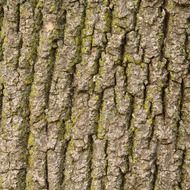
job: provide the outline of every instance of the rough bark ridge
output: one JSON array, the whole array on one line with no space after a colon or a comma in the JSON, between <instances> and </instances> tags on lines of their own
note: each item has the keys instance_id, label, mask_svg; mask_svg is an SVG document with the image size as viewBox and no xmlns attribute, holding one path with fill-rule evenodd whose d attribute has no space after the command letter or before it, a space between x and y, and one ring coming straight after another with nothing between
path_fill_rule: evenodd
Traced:
<instances>
[{"instance_id":1,"label":"rough bark ridge","mask_svg":"<svg viewBox=\"0 0 190 190\"><path fill-rule=\"evenodd\" d=\"M131 190L190 190L190 64L190 0L0 0L0 189L5 190Z\"/></svg>"}]
</instances>

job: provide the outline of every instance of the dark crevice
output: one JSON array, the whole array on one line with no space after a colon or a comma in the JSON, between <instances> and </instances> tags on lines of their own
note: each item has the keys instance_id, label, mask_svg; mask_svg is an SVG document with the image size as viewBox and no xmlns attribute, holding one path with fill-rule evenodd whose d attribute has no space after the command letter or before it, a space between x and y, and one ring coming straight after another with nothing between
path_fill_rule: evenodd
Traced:
<instances>
[{"instance_id":1,"label":"dark crevice","mask_svg":"<svg viewBox=\"0 0 190 190\"><path fill-rule=\"evenodd\" d=\"M133 115L134 107L135 100L134 102L135 98L135 97L131 95L130 100L129 114L127 115L129 115L128 118L129 118L127 124L127 129L129 130L131 127Z\"/></svg>"},{"instance_id":2,"label":"dark crevice","mask_svg":"<svg viewBox=\"0 0 190 190\"><path fill-rule=\"evenodd\" d=\"M166 8L168 2L166 1L168 0L163 0L163 3L161 7L160 8L161 12L165 11L164 12L165 14L163 20L162 31L163 35L161 44L160 49L160 61L164 60L162 59L165 58L165 43L167 36L168 32L169 22L170 15L167 9Z\"/></svg>"},{"instance_id":3,"label":"dark crevice","mask_svg":"<svg viewBox=\"0 0 190 190\"><path fill-rule=\"evenodd\" d=\"M124 189L125 179L125 173L123 172L122 171L119 167L121 181L120 188L120 190L126 190Z\"/></svg>"},{"instance_id":4,"label":"dark crevice","mask_svg":"<svg viewBox=\"0 0 190 190\"><path fill-rule=\"evenodd\" d=\"M100 120L100 115L103 108L103 93L102 93L97 96L99 96L99 100L97 110L98 110L97 113L97 121L96 124L97 122L95 129L95 134L97 138L98 134L98 124Z\"/></svg>"},{"instance_id":5,"label":"dark crevice","mask_svg":"<svg viewBox=\"0 0 190 190\"><path fill-rule=\"evenodd\" d=\"M156 116L153 117L153 118L149 118L153 120L151 121L151 126L150 126L150 134L148 138L148 148L150 148L151 142L152 142L154 136L154 132L155 132L155 118L156 118ZM151 107L152 107L152 103L151 103ZM151 117L152 117L152 116Z\"/></svg>"},{"instance_id":6,"label":"dark crevice","mask_svg":"<svg viewBox=\"0 0 190 190\"><path fill-rule=\"evenodd\" d=\"M143 88L143 104L144 106L147 98L147 83L146 85L143 81L144 90Z\"/></svg>"},{"instance_id":7,"label":"dark crevice","mask_svg":"<svg viewBox=\"0 0 190 190\"><path fill-rule=\"evenodd\" d=\"M147 77L146 82L143 82L144 89L143 92L143 104L145 107L145 103L147 98L147 90L148 92L147 88L148 90L148 86L150 83L150 64L152 63L147 63Z\"/></svg>"},{"instance_id":8,"label":"dark crevice","mask_svg":"<svg viewBox=\"0 0 190 190\"><path fill-rule=\"evenodd\" d=\"M62 168L60 182L61 186L64 186L64 180L65 176L64 173L65 169L64 165L66 157L66 154L69 147L69 143L71 142L71 139L67 140L64 144L63 151L63 160L61 170Z\"/></svg>"},{"instance_id":9,"label":"dark crevice","mask_svg":"<svg viewBox=\"0 0 190 190\"><path fill-rule=\"evenodd\" d=\"M102 58L102 52L104 52L100 50L98 53L98 55L96 61L96 71L93 76L92 78L92 80L94 76L95 78L97 74L98 76L100 69L100 61ZM93 87L94 85L93 92L96 93L95 90L96 80L93 80L94 84Z\"/></svg>"},{"instance_id":10,"label":"dark crevice","mask_svg":"<svg viewBox=\"0 0 190 190\"><path fill-rule=\"evenodd\" d=\"M4 110L2 110L3 108L3 99L4 93L3 95L4 85L2 84L0 84L0 129L1 127L2 111Z\"/></svg>"},{"instance_id":11,"label":"dark crevice","mask_svg":"<svg viewBox=\"0 0 190 190\"><path fill-rule=\"evenodd\" d=\"M108 155L107 151L108 147L108 140L106 140L105 145L104 151L105 153L105 159L106 163L105 168L105 175L106 175L104 179L103 188L105 190L106 188L106 178L108 171Z\"/></svg>"},{"instance_id":12,"label":"dark crevice","mask_svg":"<svg viewBox=\"0 0 190 190\"><path fill-rule=\"evenodd\" d=\"M134 14L134 19L133 26L133 30L136 30L137 23L138 13L139 13L142 0L138 0L137 3L136 8Z\"/></svg>"},{"instance_id":13,"label":"dark crevice","mask_svg":"<svg viewBox=\"0 0 190 190\"><path fill-rule=\"evenodd\" d=\"M157 163L157 155L155 155L155 156L154 160L155 158L154 165L155 169L154 170L152 184L152 190L156 190L156 183L158 176L159 167ZM156 151L157 153L157 150Z\"/></svg>"},{"instance_id":14,"label":"dark crevice","mask_svg":"<svg viewBox=\"0 0 190 190\"><path fill-rule=\"evenodd\" d=\"M47 72L49 73L49 76L47 78L48 82L47 80L46 86L47 84L46 89L46 109L50 108L49 107L49 104L50 92L52 80L54 69L55 64L56 60L57 46L57 39L56 39L54 40L53 40L51 45L52 47L51 51L50 52L50 63L49 63L50 65L48 69L51 72ZM49 174L48 157L48 151L50 150L47 150L45 154L45 179L46 189L49 190ZM49 136L48 127L48 122L45 127L46 131L47 140L48 142L48 134Z\"/></svg>"},{"instance_id":15,"label":"dark crevice","mask_svg":"<svg viewBox=\"0 0 190 190\"><path fill-rule=\"evenodd\" d=\"M20 3L18 3L16 8L17 16L17 25L16 32L19 33L20 31Z\"/></svg>"},{"instance_id":16,"label":"dark crevice","mask_svg":"<svg viewBox=\"0 0 190 190\"><path fill-rule=\"evenodd\" d=\"M120 113L118 109L117 102L117 97L116 88L115 88L117 83L116 78L116 71L114 74L114 88L113 86L114 97L113 97L115 108L117 113Z\"/></svg>"},{"instance_id":17,"label":"dark crevice","mask_svg":"<svg viewBox=\"0 0 190 190\"><path fill-rule=\"evenodd\" d=\"M168 88L170 79L171 75L170 77L170 72L168 71L169 61L170 60L167 60L165 65L165 69L167 72L167 76L166 80L163 85L161 92L162 106L162 112L164 120L165 120L166 114L166 103L167 105L166 98L166 89Z\"/></svg>"},{"instance_id":18,"label":"dark crevice","mask_svg":"<svg viewBox=\"0 0 190 190\"><path fill-rule=\"evenodd\" d=\"M161 92L162 104L162 112L164 120L165 120L166 112L166 94L165 89L168 87L163 87Z\"/></svg>"},{"instance_id":19,"label":"dark crevice","mask_svg":"<svg viewBox=\"0 0 190 190\"><path fill-rule=\"evenodd\" d=\"M180 92L181 92L180 96L179 111L179 118L177 122L176 137L176 142L175 140L176 144L175 143L176 146L176 150L177 148L179 136L180 123L182 120L182 112L184 100L184 95L185 87L184 80L182 80L181 85L181 87Z\"/></svg>"},{"instance_id":20,"label":"dark crevice","mask_svg":"<svg viewBox=\"0 0 190 190\"><path fill-rule=\"evenodd\" d=\"M180 93L181 91L180 102L180 106L179 110L180 108L180 112L179 116L180 120L182 119L182 111L184 99L184 95L185 87L184 80L182 80L181 86L181 90Z\"/></svg>"},{"instance_id":21,"label":"dark crevice","mask_svg":"<svg viewBox=\"0 0 190 190\"><path fill-rule=\"evenodd\" d=\"M189 38L187 37L189 37L186 31L185 36L184 48L185 52L185 60L190 61L189 58L189 52L188 48L189 42ZM190 65L189 63L188 72L190 72Z\"/></svg>"},{"instance_id":22,"label":"dark crevice","mask_svg":"<svg viewBox=\"0 0 190 190\"><path fill-rule=\"evenodd\" d=\"M48 168L48 151L46 152L45 161L45 177L46 185L46 189L49 190L49 186L48 175L49 175Z\"/></svg>"},{"instance_id":23,"label":"dark crevice","mask_svg":"<svg viewBox=\"0 0 190 190\"><path fill-rule=\"evenodd\" d=\"M92 167L93 152L93 138L91 134L88 138L89 138L88 141L89 155L88 159L90 159L88 161L89 165L89 169L88 173L89 177L88 182L88 188L90 189L91 188L92 180L92 176L91 176L93 168Z\"/></svg>"},{"instance_id":24,"label":"dark crevice","mask_svg":"<svg viewBox=\"0 0 190 190\"><path fill-rule=\"evenodd\" d=\"M109 23L110 27L110 32L112 36L112 30L113 26L112 28L113 24L113 16L114 6L113 5L111 6L110 0L109 2L109 6L108 4L109 8L109 17L110 25Z\"/></svg>"},{"instance_id":25,"label":"dark crevice","mask_svg":"<svg viewBox=\"0 0 190 190\"><path fill-rule=\"evenodd\" d=\"M1 32L2 32L3 25L4 13L4 9L2 5L0 3L0 60L1 62L3 55L2 50L3 40L5 40L1 37L3 37Z\"/></svg>"},{"instance_id":26,"label":"dark crevice","mask_svg":"<svg viewBox=\"0 0 190 190\"><path fill-rule=\"evenodd\" d=\"M3 40L1 34L2 29L3 25L4 11L3 6L4 5L0 3L0 62L3 61L3 47L2 49L3 44ZM4 88L3 81L0 81L0 129L1 127L2 112L3 104L3 96L4 96L3 92Z\"/></svg>"},{"instance_id":27,"label":"dark crevice","mask_svg":"<svg viewBox=\"0 0 190 190\"><path fill-rule=\"evenodd\" d=\"M135 97L131 95L130 103L129 112L128 121L127 123L128 127L127 125L128 137L129 138L128 143L129 144L128 147L129 147L128 150L128 162L127 164L129 169L130 167L130 157L133 161L134 157L134 148L135 134L135 130L134 126L132 126L133 115L135 103Z\"/></svg>"},{"instance_id":28,"label":"dark crevice","mask_svg":"<svg viewBox=\"0 0 190 190\"><path fill-rule=\"evenodd\" d=\"M183 186L182 186L184 174L183 173L183 169L185 162L186 153L186 149L184 150L183 150L181 158L181 163L179 167L180 177L178 184L180 190L183 190Z\"/></svg>"},{"instance_id":29,"label":"dark crevice","mask_svg":"<svg viewBox=\"0 0 190 190\"><path fill-rule=\"evenodd\" d=\"M145 48L142 48L142 53L141 58L142 62L145 62ZM140 41L138 46L140 47ZM141 38L140 37L140 39L141 39Z\"/></svg>"},{"instance_id":30,"label":"dark crevice","mask_svg":"<svg viewBox=\"0 0 190 190\"><path fill-rule=\"evenodd\" d=\"M133 154L134 142L135 134L135 130L132 126L133 114L135 102L135 97L133 96L131 96L130 104L129 113L129 119L127 123L128 123L128 128L127 128L129 135L129 157L130 155L133 160ZM129 167L130 166L130 162L128 162Z\"/></svg>"},{"instance_id":31,"label":"dark crevice","mask_svg":"<svg viewBox=\"0 0 190 190\"><path fill-rule=\"evenodd\" d=\"M16 31L19 39L19 43L17 48L18 52L17 61L15 67L16 71L19 67L19 61L21 54L22 50L23 42L22 36L20 30L20 3L18 3L16 8L17 16L17 26ZM18 73L19 75L19 72Z\"/></svg>"},{"instance_id":32,"label":"dark crevice","mask_svg":"<svg viewBox=\"0 0 190 190\"><path fill-rule=\"evenodd\" d=\"M134 147L135 133L135 129L133 129L129 128L132 130L129 130L129 155L133 161L133 159L134 155L133 157L134 153ZM129 164L130 166L130 161Z\"/></svg>"},{"instance_id":33,"label":"dark crevice","mask_svg":"<svg viewBox=\"0 0 190 190\"><path fill-rule=\"evenodd\" d=\"M23 39L21 34L20 37L18 47L18 52L17 61L15 66L15 70L17 70L19 67L19 60L21 56L22 49L23 43ZM18 73L19 75L19 72Z\"/></svg>"},{"instance_id":34,"label":"dark crevice","mask_svg":"<svg viewBox=\"0 0 190 190\"><path fill-rule=\"evenodd\" d=\"M48 80L46 84L46 106L48 107L46 107L48 110L49 102L50 92L52 80L54 72L54 68L56 60L57 48L57 40L56 38L53 42L52 40L52 48L50 52L50 65L48 69L49 76L47 77L48 79L46 80Z\"/></svg>"},{"instance_id":35,"label":"dark crevice","mask_svg":"<svg viewBox=\"0 0 190 190\"><path fill-rule=\"evenodd\" d=\"M127 36L128 32L126 32L123 37L122 42L121 40L120 51L120 63L122 66L124 58L125 54L125 48L127 41Z\"/></svg>"}]
</instances>

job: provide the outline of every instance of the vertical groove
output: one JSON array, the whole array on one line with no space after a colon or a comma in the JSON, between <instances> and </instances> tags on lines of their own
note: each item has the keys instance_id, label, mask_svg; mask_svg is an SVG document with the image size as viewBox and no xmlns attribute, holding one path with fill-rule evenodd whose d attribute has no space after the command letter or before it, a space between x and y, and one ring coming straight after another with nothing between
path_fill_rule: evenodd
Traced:
<instances>
[{"instance_id":1,"label":"vertical groove","mask_svg":"<svg viewBox=\"0 0 190 190\"><path fill-rule=\"evenodd\" d=\"M180 190L184 190L183 189L182 183L184 182L183 179L184 175L183 174L183 169L185 162L186 157L185 159L186 155L186 150L187 149L183 150L182 154L180 168L179 166L180 177L178 185Z\"/></svg>"},{"instance_id":2,"label":"vertical groove","mask_svg":"<svg viewBox=\"0 0 190 190\"><path fill-rule=\"evenodd\" d=\"M165 54L164 50L165 46L165 42L167 37L168 29L170 14L167 9L168 0L163 0L163 3L161 7L160 8L162 13L164 11L165 16L164 14L162 29L163 37L161 45L160 60L164 60L162 59L165 58Z\"/></svg>"},{"instance_id":3,"label":"vertical groove","mask_svg":"<svg viewBox=\"0 0 190 190\"><path fill-rule=\"evenodd\" d=\"M3 51L2 47L3 43L2 30L3 21L4 15L4 11L3 4L4 3L0 4L0 64L1 64L1 63L3 60ZM2 107L3 101L3 91L4 87L3 82L1 76L0 79L0 129L1 127L1 121L2 115L2 111L3 105ZM0 74L2 74L2 66L0 65L0 70Z\"/></svg>"},{"instance_id":4,"label":"vertical groove","mask_svg":"<svg viewBox=\"0 0 190 190\"><path fill-rule=\"evenodd\" d=\"M180 95L179 110L179 117L177 121L176 137L176 141L175 144L177 150L179 135L180 124L182 121L182 116L183 118L182 112L184 101L184 90L185 92L184 80L182 79L180 91L181 94Z\"/></svg>"}]
</instances>

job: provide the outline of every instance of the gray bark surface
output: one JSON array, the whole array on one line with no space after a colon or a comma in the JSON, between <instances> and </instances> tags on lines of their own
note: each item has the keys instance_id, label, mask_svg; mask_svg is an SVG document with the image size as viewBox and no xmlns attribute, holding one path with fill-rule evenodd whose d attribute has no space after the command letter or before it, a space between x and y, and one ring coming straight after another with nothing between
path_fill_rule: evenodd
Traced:
<instances>
[{"instance_id":1,"label":"gray bark surface","mask_svg":"<svg viewBox=\"0 0 190 190\"><path fill-rule=\"evenodd\" d=\"M0 189L5 190L190 190L190 0L0 0Z\"/></svg>"}]
</instances>

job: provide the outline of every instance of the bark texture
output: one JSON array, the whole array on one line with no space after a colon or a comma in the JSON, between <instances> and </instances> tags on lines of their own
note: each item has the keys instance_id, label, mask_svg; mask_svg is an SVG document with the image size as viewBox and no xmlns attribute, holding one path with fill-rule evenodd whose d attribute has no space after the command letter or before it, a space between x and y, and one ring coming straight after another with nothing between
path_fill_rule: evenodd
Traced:
<instances>
[{"instance_id":1,"label":"bark texture","mask_svg":"<svg viewBox=\"0 0 190 190\"><path fill-rule=\"evenodd\" d=\"M190 190L190 0L0 0L0 189L5 190Z\"/></svg>"}]
</instances>

